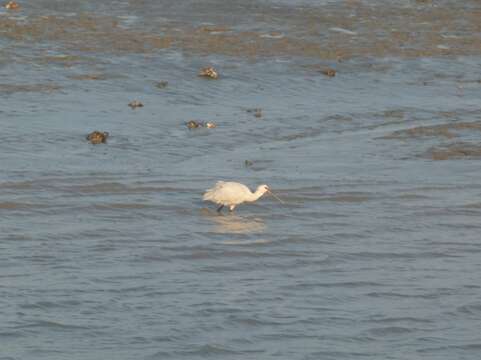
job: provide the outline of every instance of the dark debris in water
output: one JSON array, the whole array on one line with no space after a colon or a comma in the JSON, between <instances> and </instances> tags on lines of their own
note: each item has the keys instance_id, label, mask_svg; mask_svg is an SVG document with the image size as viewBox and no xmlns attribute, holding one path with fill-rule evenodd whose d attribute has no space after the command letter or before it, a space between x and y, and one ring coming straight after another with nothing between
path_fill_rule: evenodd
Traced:
<instances>
[{"instance_id":1,"label":"dark debris in water","mask_svg":"<svg viewBox=\"0 0 481 360\"><path fill-rule=\"evenodd\" d=\"M106 143L108 136L109 138L109 134L108 132L94 131L87 135L86 139L92 143L93 144L97 144Z\"/></svg>"},{"instance_id":2,"label":"dark debris in water","mask_svg":"<svg viewBox=\"0 0 481 360\"><path fill-rule=\"evenodd\" d=\"M336 70L335 70L331 68L326 68L328 69L321 70L321 73L325 75L326 76L331 77L335 77L336 75Z\"/></svg>"},{"instance_id":3,"label":"dark debris in water","mask_svg":"<svg viewBox=\"0 0 481 360\"><path fill-rule=\"evenodd\" d=\"M168 81L160 81L156 83L156 87L160 89L166 88L168 85Z\"/></svg>"},{"instance_id":4,"label":"dark debris in water","mask_svg":"<svg viewBox=\"0 0 481 360\"><path fill-rule=\"evenodd\" d=\"M186 125L189 129L204 128L216 128L217 126L215 123L211 122L205 122L193 120L191 120L187 122Z\"/></svg>"},{"instance_id":5,"label":"dark debris in water","mask_svg":"<svg viewBox=\"0 0 481 360\"><path fill-rule=\"evenodd\" d=\"M246 109L247 113L251 113L252 114L257 118L261 118L263 114L262 113L262 109L260 108L253 108L251 109Z\"/></svg>"},{"instance_id":6,"label":"dark debris in water","mask_svg":"<svg viewBox=\"0 0 481 360\"><path fill-rule=\"evenodd\" d=\"M219 75L217 70L212 67L204 67L206 68L202 68L199 73L199 76L208 78L213 79L218 79Z\"/></svg>"},{"instance_id":7,"label":"dark debris in water","mask_svg":"<svg viewBox=\"0 0 481 360\"><path fill-rule=\"evenodd\" d=\"M13 1L9 1L5 6L6 9L9 10L18 10L20 9L20 5L17 2Z\"/></svg>"},{"instance_id":8,"label":"dark debris in water","mask_svg":"<svg viewBox=\"0 0 481 360\"><path fill-rule=\"evenodd\" d=\"M135 101L132 101L127 105L133 109L140 108L138 107L142 107L144 106L143 103L137 100L133 100Z\"/></svg>"},{"instance_id":9,"label":"dark debris in water","mask_svg":"<svg viewBox=\"0 0 481 360\"><path fill-rule=\"evenodd\" d=\"M246 159L244 162L244 167L247 169L254 171L262 171L268 169L273 162L273 160L252 160Z\"/></svg>"},{"instance_id":10,"label":"dark debris in water","mask_svg":"<svg viewBox=\"0 0 481 360\"><path fill-rule=\"evenodd\" d=\"M202 127L201 123L197 122L199 121L191 120L186 123L186 125L189 129L193 129L197 128Z\"/></svg>"}]
</instances>

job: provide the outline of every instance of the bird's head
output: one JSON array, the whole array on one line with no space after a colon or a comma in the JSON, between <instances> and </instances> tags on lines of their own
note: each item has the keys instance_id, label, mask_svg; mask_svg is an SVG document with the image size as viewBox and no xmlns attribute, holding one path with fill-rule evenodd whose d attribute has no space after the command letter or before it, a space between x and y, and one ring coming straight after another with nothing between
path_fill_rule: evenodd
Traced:
<instances>
[{"instance_id":1,"label":"bird's head","mask_svg":"<svg viewBox=\"0 0 481 360\"><path fill-rule=\"evenodd\" d=\"M256 191L257 192L263 194L267 192L270 192L270 188L268 187L269 186L264 184L259 186L258 187Z\"/></svg>"},{"instance_id":2,"label":"bird's head","mask_svg":"<svg viewBox=\"0 0 481 360\"><path fill-rule=\"evenodd\" d=\"M285 203L282 200L273 193L272 192L269 186L265 184L258 186L256 192L260 194L260 196L261 196L267 192L268 193L271 195L281 203Z\"/></svg>"}]
</instances>

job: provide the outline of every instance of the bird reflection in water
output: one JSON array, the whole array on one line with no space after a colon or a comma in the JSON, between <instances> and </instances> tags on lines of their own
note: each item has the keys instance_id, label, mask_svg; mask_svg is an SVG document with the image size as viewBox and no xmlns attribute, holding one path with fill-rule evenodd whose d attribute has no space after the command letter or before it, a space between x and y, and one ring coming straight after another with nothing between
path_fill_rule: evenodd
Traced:
<instances>
[{"instance_id":1,"label":"bird reflection in water","mask_svg":"<svg viewBox=\"0 0 481 360\"><path fill-rule=\"evenodd\" d=\"M220 233L227 233L244 234L261 232L265 230L266 226L264 222L261 218L255 217L251 217L239 216L235 214L231 213L226 215L219 215L219 213L206 208L201 210L203 215L209 219L214 224L214 228L213 232Z\"/></svg>"}]
</instances>

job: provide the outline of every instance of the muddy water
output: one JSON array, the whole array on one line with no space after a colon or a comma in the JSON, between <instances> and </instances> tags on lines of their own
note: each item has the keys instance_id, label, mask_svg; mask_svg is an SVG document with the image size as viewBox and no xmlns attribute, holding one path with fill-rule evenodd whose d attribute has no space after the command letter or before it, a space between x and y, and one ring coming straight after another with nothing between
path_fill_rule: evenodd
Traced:
<instances>
[{"instance_id":1,"label":"muddy water","mask_svg":"<svg viewBox=\"0 0 481 360\"><path fill-rule=\"evenodd\" d=\"M480 6L478 1L197 1L177 2L157 1L61 2L49 0L21 1L21 10L0 12L0 166L0 359L193 359L350 359L362 356L372 359L478 359L481 346L479 323L481 315L480 246L481 182L481 107ZM283 207L267 196L254 204L239 207L235 214L216 215L214 207L201 202L202 191L220 179L234 179L252 186L267 182L286 203ZM90 145L84 137L92 130L109 131L108 144ZM197 77L199 68L213 64L221 74L219 81ZM216 129L186 129L188 120L216 122ZM127 103L139 99L145 106L132 110ZM327 67L337 70L335 78L321 74ZM262 109L262 117L255 117L254 108Z\"/></svg>"}]
</instances>

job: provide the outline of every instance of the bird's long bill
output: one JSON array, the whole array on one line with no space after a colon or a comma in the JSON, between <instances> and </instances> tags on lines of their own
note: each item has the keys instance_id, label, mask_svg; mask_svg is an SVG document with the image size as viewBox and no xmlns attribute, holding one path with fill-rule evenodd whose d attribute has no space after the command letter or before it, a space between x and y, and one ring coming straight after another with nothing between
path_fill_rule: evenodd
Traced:
<instances>
[{"instance_id":1,"label":"bird's long bill","mask_svg":"<svg viewBox=\"0 0 481 360\"><path fill-rule=\"evenodd\" d=\"M284 204L286 203L282 200L271 191L269 190L267 190L269 193L270 194L275 198L282 204Z\"/></svg>"}]
</instances>

